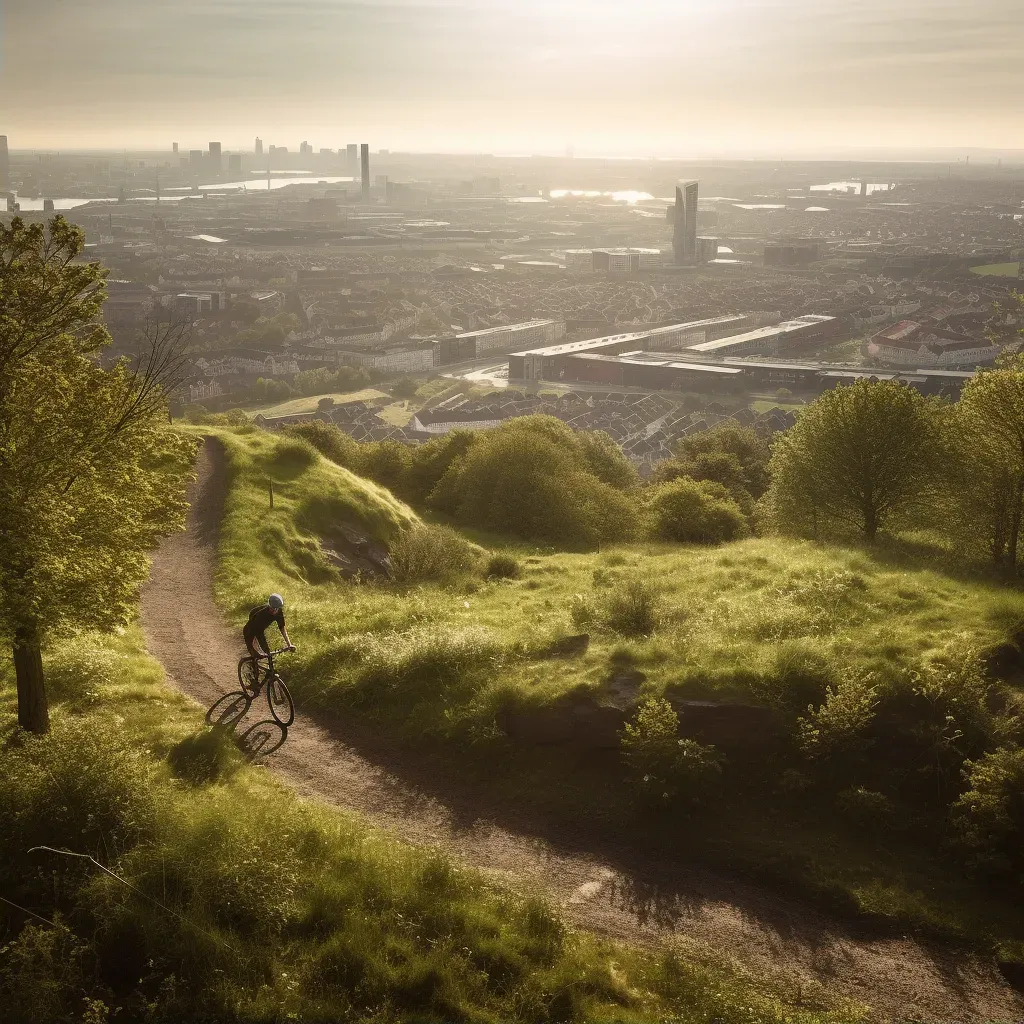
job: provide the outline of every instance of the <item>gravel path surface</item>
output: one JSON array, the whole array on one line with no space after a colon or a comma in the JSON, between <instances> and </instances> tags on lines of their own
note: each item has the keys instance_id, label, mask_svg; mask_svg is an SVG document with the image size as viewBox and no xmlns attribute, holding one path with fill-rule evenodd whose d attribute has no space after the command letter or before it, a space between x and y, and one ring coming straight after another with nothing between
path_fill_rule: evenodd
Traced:
<instances>
[{"instance_id":1,"label":"gravel path surface","mask_svg":"<svg viewBox=\"0 0 1024 1024\"><path fill-rule=\"evenodd\" d=\"M948 947L911 938L870 939L800 901L686 864L642 861L624 836L619 856L605 842L589 853L585 835L532 834L500 826L486 809L459 795L459 788L418 765L375 748L374 740L346 723L320 718L314 723L300 710L285 744L267 760L267 766L301 794L351 810L404 841L441 847L466 863L502 876L517 888L542 890L578 926L610 937L636 942L681 935L731 956L750 971L776 976L795 993L814 985L870 1005L877 1021L989 1022L1024 1021L1024 1002L1007 986L992 961ZM150 652L161 661L174 685L206 707L237 685L236 666L243 649L240 636L227 625L213 601L213 579L217 534L225 496L224 455L217 442L208 438L199 459L187 532L167 538L155 554L151 576L142 594L142 622Z\"/></svg>"}]
</instances>

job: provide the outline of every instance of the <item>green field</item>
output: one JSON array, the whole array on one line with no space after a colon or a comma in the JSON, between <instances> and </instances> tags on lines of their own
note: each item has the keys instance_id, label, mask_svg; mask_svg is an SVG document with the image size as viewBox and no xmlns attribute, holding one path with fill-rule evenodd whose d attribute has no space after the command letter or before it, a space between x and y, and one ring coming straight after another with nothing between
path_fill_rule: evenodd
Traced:
<instances>
[{"instance_id":1,"label":"green field","mask_svg":"<svg viewBox=\"0 0 1024 1024\"><path fill-rule=\"evenodd\" d=\"M1019 277L1020 269L1020 263L1016 262L1008 262L1010 263L993 264L977 266L970 269L972 273L984 276L1008 277L1013 278Z\"/></svg>"},{"instance_id":2,"label":"green field","mask_svg":"<svg viewBox=\"0 0 1024 1024\"><path fill-rule=\"evenodd\" d=\"M472 533L472 540L513 553L523 569L518 579L488 580L477 577L442 586L353 585L340 580L318 556L318 537L330 524L317 495L333 487L336 515L349 516L343 505L362 506L381 491L358 484L358 496L342 499L357 479L289 439L223 432L235 481L222 539L218 599L236 622L269 590L288 593L292 634L303 638L291 679L302 701L374 723L373 729L416 752L458 766L496 806L511 806L579 828L633 829L652 846L771 878L849 910L943 935L955 935L1011 949L1024 938L1020 908L965 880L941 837L945 821L909 768L916 831L888 828L884 841L874 829L856 826L821 795L794 804L785 793L801 776L779 756L735 753L728 797L698 829L660 826L650 834L615 761L582 762L556 748L516 746L496 724L506 714L554 707L569 693L606 701L608 680L624 670L641 682L641 694L771 707L792 724L824 690L867 678L898 715L913 696L914 679L963 650L993 651L1020 633L1024 619L1022 594L947 570L941 550L895 547L864 550L769 538L747 540L717 548L638 544L592 554L571 554ZM656 582L660 623L650 637L633 638L595 627L586 653L565 659L544 654L552 642L581 630L580 618L634 578ZM375 516L364 508L362 519L382 540L415 517L396 502ZM274 514L267 514L263 481L269 465L288 480ZM506 766L498 777L479 768L489 762ZM881 752L894 741L879 738Z\"/></svg>"},{"instance_id":3,"label":"green field","mask_svg":"<svg viewBox=\"0 0 1024 1024\"><path fill-rule=\"evenodd\" d=\"M353 392L311 396L294 399L271 406L254 406L248 407L244 410L254 415L258 413L268 417L294 415L316 411L319 402L325 398L333 398L336 404L343 404L359 401L369 401L379 398L386 397L384 393L378 390L370 388Z\"/></svg>"}]
</instances>

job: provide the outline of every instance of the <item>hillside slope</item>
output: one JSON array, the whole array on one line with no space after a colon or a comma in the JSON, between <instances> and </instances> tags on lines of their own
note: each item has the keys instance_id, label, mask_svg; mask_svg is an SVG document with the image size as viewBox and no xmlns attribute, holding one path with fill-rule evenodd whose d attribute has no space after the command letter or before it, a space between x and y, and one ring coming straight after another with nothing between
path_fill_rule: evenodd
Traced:
<instances>
[{"instance_id":1,"label":"hillside slope","mask_svg":"<svg viewBox=\"0 0 1024 1024\"><path fill-rule=\"evenodd\" d=\"M439 623L423 593L402 595L327 579L320 583L301 582L309 570L293 564L288 570L290 625L300 644L299 695L308 702L286 744L269 762L301 790L362 811L407 838L442 844L471 862L512 875L520 885L550 890L574 920L609 934L635 938L673 933L700 938L765 971L780 971L791 979L818 980L832 991L868 999L884 1017L900 1017L910 1006L930 1020L999 1018L1014 1012L1014 1001L989 962L961 950L942 952L907 939L860 939L856 932L799 902L692 867L637 858L628 846L614 850L600 838L587 853L588 836L551 829L519 831L501 824L509 815L495 816L487 795L459 785L459 766L405 752L377 728L325 713L325 697L314 685L315 671L334 660L319 656L337 642L325 630L343 632L348 623L395 632L395 614L404 603L412 625L417 614ZM239 642L222 624L208 596L220 501L228 501L222 536L221 588L232 579L250 587L244 567L230 562L241 532L269 539L289 535L295 523L274 524L305 505L309 490L301 473L291 476L291 506L275 505L274 517L260 508L259 463L248 451L249 438L228 439L228 457L237 461L230 474L210 460L203 463L188 536L169 540L158 554L143 606L151 646L184 690L208 702L230 687ZM272 585L276 571L257 544L247 550L253 571ZM465 599L443 591L457 618L476 602L479 589ZM162 635L153 623L163 623L181 608L181 632L172 626ZM192 636L190 620L203 624L197 644L179 638ZM258 456L281 463L260 437ZM244 499L225 494L223 483L229 477ZM228 607L240 612L252 598L235 598ZM186 593L174 592L174 581L188 575ZM306 712L318 705L315 725ZM505 603L516 588L504 585ZM207 447L214 460L219 448ZM217 665L211 675L202 666Z\"/></svg>"}]
</instances>

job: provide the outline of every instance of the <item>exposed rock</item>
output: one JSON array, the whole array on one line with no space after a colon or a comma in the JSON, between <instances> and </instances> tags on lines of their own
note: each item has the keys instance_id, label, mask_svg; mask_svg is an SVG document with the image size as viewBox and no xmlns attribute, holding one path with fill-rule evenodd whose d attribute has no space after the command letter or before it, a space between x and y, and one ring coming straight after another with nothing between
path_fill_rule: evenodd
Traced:
<instances>
[{"instance_id":1,"label":"exposed rock","mask_svg":"<svg viewBox=\"0 0 1024 1024\"><path fill-rule=\"evenodd\" d=\"M774 740L778 732L778 724L771 710L763 706L737 703L682 699L678 697L668 696L669 701L680 717L680 735L706 743L726 748L762 746Z\"/></svg>"},{"instance_id":2,"label":"exposed rock","mask_svg":"<svg viewBox=\"0 0 1024 1024\"><path fill-rule=\"evenodd\" d=\"M386 548L360 530L348 524L337 524L330 533L320 537L322 553L344 578L352 578L359 575L365 578L390 577L391 567Z\"/></svg>"}]
</instances>

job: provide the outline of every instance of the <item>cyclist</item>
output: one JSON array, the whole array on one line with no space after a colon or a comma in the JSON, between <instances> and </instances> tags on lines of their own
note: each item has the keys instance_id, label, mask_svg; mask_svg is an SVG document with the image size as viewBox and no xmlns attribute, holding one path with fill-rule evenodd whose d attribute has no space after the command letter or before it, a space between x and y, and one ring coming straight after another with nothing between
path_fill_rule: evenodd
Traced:
<instances>
[{"instance_id":1,"label":"cyclist","mask_svg":"<svg viewBox=\"0 0 1024 1024\"><path fill-rule=\"evenodd\" d=\"M253 660L255 666L261 656L267 656L271 673L273 668L270 652L271 648L266 636L266 631L274 622L278 625L287 649L291 651L296 650L287 633L283 609L285 603L280 594L271 594L265 604L252 609L243 631L243 637L248 651ZM260 678L257 670L256 679Z\"/></svg>"}]
</instances>

